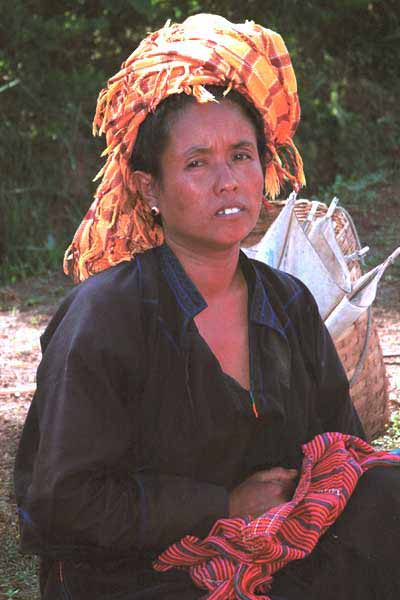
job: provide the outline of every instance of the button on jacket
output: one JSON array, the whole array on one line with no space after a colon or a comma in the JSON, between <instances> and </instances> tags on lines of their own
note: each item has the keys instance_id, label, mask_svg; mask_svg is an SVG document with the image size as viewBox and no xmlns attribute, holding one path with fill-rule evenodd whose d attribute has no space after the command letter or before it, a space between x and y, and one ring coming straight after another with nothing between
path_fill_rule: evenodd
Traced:
<instances>
[{"instance_id":1,"label":"button on jacket","mask_svg":"<svg viewBox=\"0 0 400 600\"><path fill-rule=\"evenodd\" d=\"M207 305L168 246L163 245L107 270L78 285L63 302L42 337L43 358L38 371L36 391L21 438L15 469L15 484L20 517L22 550L53 559L101 561L129 558L134 561L149 560L187 533L205 537L215 520L228 515L228 492L253 472L275 466L300 467L301 445L323 431L336 431L363 436L362 428L350 401L347 379L311 294L299 280L240 255L240 264L248 285L251 389L249 393L221 370L221 366L195 325L194 318Z\"/></svg>"}]
</instances>

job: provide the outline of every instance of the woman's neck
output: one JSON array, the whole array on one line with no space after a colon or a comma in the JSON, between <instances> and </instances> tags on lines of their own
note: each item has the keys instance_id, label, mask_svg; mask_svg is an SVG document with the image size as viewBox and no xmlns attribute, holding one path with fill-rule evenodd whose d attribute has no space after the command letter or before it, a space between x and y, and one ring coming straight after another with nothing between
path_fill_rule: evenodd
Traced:
<instances>
[{"instance_id":1,"label":"woman's neck","mask_svg":"<svg viewBox=\"0 0 400 600\"><path fill-rule=\"evenodd\" d=\"M204 298L207 303L237 289L237 285L243 285L244 279L239 268L239 253L240 249L238 245L231 248L218 251L210 250L200 253L178 244L170 240L166 240L168 244L181 263L185 271Z\"/></svg>"}]
</instances>

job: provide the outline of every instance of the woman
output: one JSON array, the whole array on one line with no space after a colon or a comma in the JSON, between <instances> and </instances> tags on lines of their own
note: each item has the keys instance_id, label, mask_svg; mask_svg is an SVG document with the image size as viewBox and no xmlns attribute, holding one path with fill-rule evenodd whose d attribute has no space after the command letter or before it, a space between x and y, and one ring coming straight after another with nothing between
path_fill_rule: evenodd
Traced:
<instances>
[{"instance_id":1,"label":"woman","mask_svg":"<svg viewBox=\"0 0 400 600\"><path fill-rule=\"evenodd\" d=\"M346 378L310 293L298 280L247 259L240 251L240 244L257 222L264 190L274 197L284 179L298 186L304 182L300 158L291 139L299 117L295 80L281 37L251 23L236 27L220 17L199 15L147 37L100 96L95 123L107 135L108 159L97 195L66 256L66 268L78 281L94 275L75 289L63 303L42 338L43 358L38 371L37 389L25 426L16 461L16 490L21 519L22 550L40 554L42 599L192 599L204 596L183 570L156 574L151 564L160 552L186 534L205 536L218 518L260 514L292 497L301 461L301 445L325 430L364 435L350 401ZM373 579L360 577L367 561L350 534L341 544L349 518L356 524L361 509L356 494L330 536L324 538L309 559L282 570L271 589L272 598L318 598L326 583L340 599L355 598L354 581L358 582L363 598L374 598L379 569L398 543L399 538L369 566L374 581L370 596L364 594ZM383 492L388 480L377 468L373 477L365 476L356 490L361 494L380 478ZM369 536L364 532L363 546L368 554L377 531ZM279 145L287 148L284 157L278 158ZM340 584L333 569L340 565Z\"/></svg>"}]
</instances>

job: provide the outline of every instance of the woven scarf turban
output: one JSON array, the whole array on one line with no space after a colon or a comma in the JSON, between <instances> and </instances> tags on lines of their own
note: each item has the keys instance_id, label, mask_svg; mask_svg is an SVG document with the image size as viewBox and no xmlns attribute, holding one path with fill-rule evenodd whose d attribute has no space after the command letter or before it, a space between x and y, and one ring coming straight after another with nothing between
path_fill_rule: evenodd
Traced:
<instances>
[{"instance_id":1,"label":"woven scarf turban","mask_svg":"<svg viewBox=\"0 0 400 600\"><path fill-rule=\"evenodd\" d=\"M149 34L122 65L120 70L100 93L93 125L94 134L105 134L107 145L103 155L107 156L106 163L97 176L101 181L92 204L77 231L65 255L64 270L78 281L82 281L92 274L114 265L163 242L163 228L156 224L148 206L141 199L137 191L129 162L140 125L149 113L155 110L158 104L169 95L181 93L192 95L200 102L213 101L214 97L205 89L205 85L217 85L236 90L252 102L263 117L270 160L266 166L265 186L266 194L273 199L278 195L282 182L289 181L295 188L305 184L301 158L292 140L300 117L300 110L295 76L286 47L280 35L253 23L233 24L219 16L200 14L189 18L182 24L167 24L157 32Z\"/></svg>"}]
</instances>

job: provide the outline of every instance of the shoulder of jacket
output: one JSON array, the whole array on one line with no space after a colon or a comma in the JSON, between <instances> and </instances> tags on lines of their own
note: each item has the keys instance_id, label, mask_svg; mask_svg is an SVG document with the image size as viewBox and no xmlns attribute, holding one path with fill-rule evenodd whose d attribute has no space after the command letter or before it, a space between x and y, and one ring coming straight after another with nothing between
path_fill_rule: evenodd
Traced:
<instances>
[{"instance_id":1,"label":"shoulder of jacket","mask_svg":"<svg viewBox=\"0 0 400 600\"><path fill-rule=\"evenodd\" d=\"M157 261L150 251L137 256L132 261L125 261L96 274L74 287L61 302L42 336L42 343L46 343L62 322L67 322L70 327L78 327L82 330L91 327L91 323L103 323L107 321L110 325L116 321L126 318L135 320L141 318L142 308L142 301L145 296L154 297L158 295Z\"/></svg>"},{"instance_id":2,"label":"shoulder of jacket","mask_svg":"<svg viewBox=\"0 0 400 600\"><path fill-rule=\"evenodd\" d=\"M269 266L264 263L254 260L251 261L260 276L269 293L275 293L284 303L287 298L289 298L314 302L312 294L304 283L298 278L286 272Z\"/></svg>"},{"instance_id":3,"label":"shoulder of jacket","mask_svg":"<svg viewBox=\"0 0 400 600\"><path fill-rule=\"evenodd\" d=\"M88 303L98 306L124 302L134 303L140 300L146 293L146 288L151 287L155 288L157 280L157 261L151 250L142 254L138 254L134 259L128 261L124 261L112 267L93 275L83 282L77 285L66 297L64 301L68 306L76 302L82 305Z\"/></svg>"}]
</instances>

